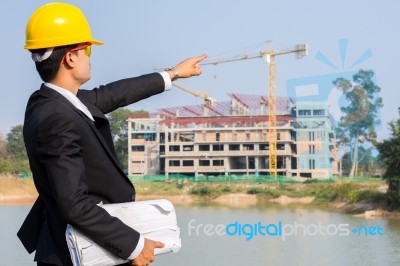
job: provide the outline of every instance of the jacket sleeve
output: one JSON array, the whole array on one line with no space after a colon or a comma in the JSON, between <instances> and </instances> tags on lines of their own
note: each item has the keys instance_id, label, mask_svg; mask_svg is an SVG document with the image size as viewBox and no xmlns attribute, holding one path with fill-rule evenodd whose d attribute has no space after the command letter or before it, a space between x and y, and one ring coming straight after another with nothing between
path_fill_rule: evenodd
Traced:
<instances>
[{"instance_id":1,"label":"jacket sleeve","mask_svg":"<svg viewBox=\"0 0 400 266\"><path fill-rule=\"evenodd\" d=\"M120 108L162 92L164 91L165 87L164 81L160 73L153 73L151 74L144 75L137 77L124 79L100 86L92 90L80 90L78 96L86 101L88 101L99 108L104 114L106 114Z\"/></svg>"},{"instance_id":2,"label":"jacket sleeve","mask_svg":"<svg viewBox=\"0 0 400 266\"><path fill-rule=\"evenodd\" d=\"M37 152L40 160L47 172L47 180L43 180L49 184L51 196L50 197L54 198L59 209L66 222L74 226L84 233L99 245L123 259L127 259L137 245L139 238L139 233L126 225L118 219L109 215L104 209L98 206L88 195L88 187L85 172L85 167L82 156L83 148L81 134L78 124L72 118L67 115L57 113L48 117L42 124L37 134L38 148Z\"/></svg>"}]
</instances>

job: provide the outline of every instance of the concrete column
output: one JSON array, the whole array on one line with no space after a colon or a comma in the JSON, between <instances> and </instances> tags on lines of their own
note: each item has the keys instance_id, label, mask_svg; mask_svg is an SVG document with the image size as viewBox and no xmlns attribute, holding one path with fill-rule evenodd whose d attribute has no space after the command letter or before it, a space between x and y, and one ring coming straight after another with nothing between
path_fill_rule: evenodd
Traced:
<instances>
[{"instance_id":1,"label":"concrete column","mask_svg":"<svg viewBox=\"0 0 400 266\"><path fill-rule=\"evenodd\" d=\"M198 181L198 173L199 159L197 158L195 159L194 160L194 165L195 177L195 181Z\"/></svg>"},{"instance_id":2,"label":"concrete column","mask_svg":"<svg viewBox=\"0 0 400 266\"><path fill-rule=\"evenodd\" d=\"M291 169L291 159L288 155L285 159L286 161L286 169L289 170Z\"/></svg>"},{"instance_id":3,"label":"concrete column","mask_svg":"<svg viewBox=\"0 0 400 266\"><path fill-rule=\"evenodd\" d=\"M257 177L259 174L259 167L260 169L259 162L259 157L256 156L255 159L255 172Z\"/></svg>"},{"instance_id":4,"label":"concrete column","mask_svg":"<svg viewBox=\"0 0 400 266\"><path fill-rule=\"evenodd\" d=\"M131 173L132 169L131 171L132 158L131 155L132 153L131 148L132 128L132 122L129 121L128 124L128 178Z\"/></svg>"}]
</instances>

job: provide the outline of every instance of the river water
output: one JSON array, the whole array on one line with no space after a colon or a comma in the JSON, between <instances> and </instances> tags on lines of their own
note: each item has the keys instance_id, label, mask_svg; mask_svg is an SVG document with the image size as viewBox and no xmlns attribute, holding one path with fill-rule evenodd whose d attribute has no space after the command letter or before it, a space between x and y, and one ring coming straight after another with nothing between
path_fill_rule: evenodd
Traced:
<instances>
[{"instance_id":1,"label":"river water","mask_svg":"<svg viewBox=\"0 0 400 266\"><path fill-rule=\"evenodd\" d=\"M178 222L181 229L182 247L181 251L177 253L158 256L152 265L156 266L167 265L188 266L221 265L369 265L400 265L400 220L386 219L368 219L356 217L350 215L313 208L305 208L283 207L275 205L241 209L213 206L177 207ZM0 207L0 231L1 235L0 266L7 265L27 266L36 265L33 261L33 255L28 255L15 235L30 207L28 206L5 205Z\"/></svg>"}]
</instances>

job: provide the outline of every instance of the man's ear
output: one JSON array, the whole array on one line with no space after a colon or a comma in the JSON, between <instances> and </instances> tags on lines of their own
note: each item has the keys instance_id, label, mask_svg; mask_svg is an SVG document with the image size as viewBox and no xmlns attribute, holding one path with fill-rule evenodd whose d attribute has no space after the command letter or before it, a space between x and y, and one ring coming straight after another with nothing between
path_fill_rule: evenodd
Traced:
<instances>
[{"instance_id":1,"label":"man's ear","mask_svg":"<svg viewBox=\"0 0 400 266\"><path fill-rule=\"evenodd\" d=\"M76 63L76 56L71 52L67 52L63 60L63 64L68 68L72 68L75 67Z\"/></svg>"}]
</instances>

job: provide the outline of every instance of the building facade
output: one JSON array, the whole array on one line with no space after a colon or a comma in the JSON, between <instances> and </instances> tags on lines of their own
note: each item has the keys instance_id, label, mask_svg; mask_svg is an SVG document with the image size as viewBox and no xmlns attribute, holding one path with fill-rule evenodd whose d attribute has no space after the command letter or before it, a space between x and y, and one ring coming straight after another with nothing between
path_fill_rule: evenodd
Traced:
<instances>
[{"instance_id":1,"label":"building facade","mask_svg":"<svg viewBox=\"0 0 400 266\"><path fill-rule=\"evenodd\" d=\"M209 106L196 105L162 109L148 118L137 118L128 120L129 128L129 176L180 174L190 176L249 175L269 175L269 146L267 137L268 119L265 97L256 95L230 94L231 101ZM340 167L334 135L326 103L297 103L288 98L278 98L277 105L277 161L278 175L293 177L324 178L340 174Z\"/></svg>"}]
</instances>

